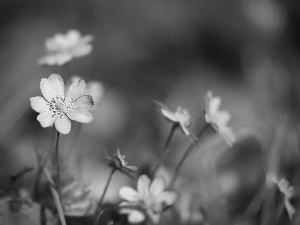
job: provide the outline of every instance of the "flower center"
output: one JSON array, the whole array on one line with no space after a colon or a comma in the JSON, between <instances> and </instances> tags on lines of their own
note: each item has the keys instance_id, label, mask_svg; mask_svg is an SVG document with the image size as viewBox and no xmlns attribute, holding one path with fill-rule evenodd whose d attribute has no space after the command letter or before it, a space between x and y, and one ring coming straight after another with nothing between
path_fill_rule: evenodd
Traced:
<instances>
[{"instance_id":1,"label":"flower center","mask_svg":"<svg viewBox=\"0 0 300 225\"><path fill-rule=\"evenodd\" d=\"M71 108L72 110L73 106L72 100L71 98L67 98L63 95L59 95L54 98L52 98L50 102L46 105L48 105L50 110L53 114L52 113L52 117L54 117L58 115L60 118L64 117L67 112L68 114Z\"/></svg>"},{"instance_id":2,"label":"flower center","mask_svg":"<svg viewBox=\"0 0 300 225\"><path fill-rule=\"evenodd\" d=\"M175 118L186 126L189 127L191 125L192 121L191 115L189 114L188 110L181 107L177 107L177 108L174 114Z\"/></svg>"}]
</instances>

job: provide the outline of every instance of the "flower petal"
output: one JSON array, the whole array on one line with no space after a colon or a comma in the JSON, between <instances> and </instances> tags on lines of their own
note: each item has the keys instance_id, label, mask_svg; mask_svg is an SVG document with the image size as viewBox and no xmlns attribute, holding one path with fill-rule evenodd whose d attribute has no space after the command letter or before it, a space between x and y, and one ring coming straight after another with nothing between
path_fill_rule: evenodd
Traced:
<instances>
[{"instance_id":1,"label":"flower petal","mask_svg":"<svg viewBox=\"0 0 300 225\"><path fill-rule=\"evenodd\" d=\"M130 187L126 186L122 187L119 191L119 194L121 198L125 200L130 202L134 202L138 200L138 195L137 191Z\"/></svg>"},{"instance_id":2,"label":"flower petal","mask_svg":"<svg viewBox=\"0 0 300 225\"><path fill-rule=\"evenodd\" d=\"M163 204L166 206L168 206L172 205L177 201L179 197L177 192L173 191L167 191L160 193L156 198L156 203Z\"/></svg>"},{"instance_id":3,"label":"flower petal","mask_svg":"<svg viewBox=\"0 0 300 225\"><path fill-rule=\"evenodd\" d=\"M70 111L66 113L68 117L72 120L83 123L89 123L93 120L93 116L92 115L88 110L80 108L74 108L76 109L71 109Z\"/></svg>"},{"instance_id":4,"label":"flower petal","mask_svg":"<svg viewBox=\"0 0 300 225\"><path fill-rule=\"evenodd\" d=\"M236 138L231 128L230 128L226 126L222 127L219 127L219 133L224 139L231 148L233 146L231 145L235 142Z\"/></svg>"},{"instance_id":5,"label":"flower petal","mask_svg":"<svg viewBox=\"0 0 300 225\"><path fill-rule=\"evenodd\" d=\"M46 78L42 78L40 82L40 87L43 97L49 102L54 98L57 96L57 92L55 87L54 87L53 83Z\"/></svg>"},{"instance_id":6,"label":"flower petal","mask_svg":"<svg viewBox=\"0 0 300 225\"><path fill-rule=\"evenodd\" d=\"M165 177L159 176L161 177L156 177L152 182L150 186L150 193L154 196L155 196L163 192L165 188L166 182L164 178Z\"/></svg>"},{"instance_id":7,"label":"flower petal","mask_svg":"<svg viewBox=\"0 0 300 225\"><path fill-rule=\"evenodd\" d=\"M223 111L219 111L218 114L218 124L219 126L223 125L223 126L227 125L230 120L231 116L229 112L222 110Z\"/></svg>"},{"instance_id":8,"label":"flower petal","mask_svg":"<svg viewBox=\"0 0 300 225\"><path fill-rule=\"evenodd\" d=\"M145 216L142 212L137 210L134 210L129 214L128 219L129 222L134 224L143 222L144 221L146 217Z\"/></svg>"},{"instance_id":9,"label":"flower petal","mask_svg":"<svg viewBox=\"0 0 300 225\"><path fill-rule=\"evenodd\" d=\"M68 134L71 130L71 121L66 117L68 116L61 116L63 117L58 116L56 121L55 122L55 126L57 130L58 131L63 134Z\"/></svg>"},{"instance_id":10,"label":"flower petal","mask_svg":"<svg viewBox=\"0 0 300 225\"><path fill-rule=\"evenodd\" d=\"M45 128L46 127L52 126L53 124L57 118L57 115L53 116L53 112L49 111L48 112L44 112L40 114L37 116L37 120L40 122L41 126Z\"/></svg>"},{"instance_id":11,"label":"flower petal","mask_svg":"<svg viewBox=\"0 0 300 225\"><path fill-rule=\"evenodd\" d=\"M149 194L150 178L149 180L148 176L144 175L141 175L138 180L137 185L138 194L139 193L144 195L144 194L148 195Z\"/></svg>"},{"instance_id":12,"label":"flower petal","mask_svg":"<svg viewBox=\"0 0 300 225\"><path fill-rule=\"evenodd\" d=\"M179 123L181 128L185 135L189 136L190 134L190 132L187 128L184 123L180 122Z\"/></svg>"},{"instance_id":13,"label":"flower petal","mask_svg":"<svg viewBox=\"0 0 300 225\"><path fill-rule=\"evenodd\" d=\"M88 44L86 45L78 46L73 49L72 50L71 54L75 57L80 57L88 55L92 50L92 45Z\"/></svg>"},{"instance_id":14,"label":"flower petal","mask_svg":"<svg viewBox=\"0 0 300 225\"><path fill-rule=\"evenodd\" d=\"M72 98L70 99L77 100L82 94L83 96L84 89L85 91L86 84L84 80L77 80L73 82L70 87L68 91L66 97L68 98Z\"/></svg>"},{"instance_id":15,"label":"flower petal","mask_svg":"<svg viewBox=\"0 0 300 225\"><path fill-rule=\"evenodd\" d=\"M172 121L173 122L178 122L178 121L174 115L174 114L175 113L170 110L166 110L168 109L161 108L161 112L165 118L166 118Z\"/></svg>"},{"instance_id":16,"label":"flower petal","mask_svg":"<svg viewBox=\"0 0 300 225\"><path fill-rule=\"evenodd\" d=\"M42 97L38 96L36 97L31 97L30 100L31 105L32 109L39 113L41 113L49 111L49 107L48 102Z\"/></svg>"},{"instance_id":17,"label":"flower petal","mask_svg":"<svg viewBox=\"0 0 300 225\"><path fill-rule=\"evenodd\" d=\"M131 213L134 209L132 208L132 204L131 204L128 202L123 201L123 203L122 201L119 205L120 210L119 208L119 213L123 214L127 214Z\"/></svg>"},{"instance_id":18,"label":"flower petal","mask_svg":"<svg viewBox=\"0 0 300 225\"><path fill-rule=\"evenodd\" d=\"M212 98L209 104L209 111L212 115L213 114L217 113L221 102L221 98L217 97L212 97Z\"/></svg>"},{"instance_id":19,"label":"flower petal","mask_svg":"<svg viewBox=\"0 0 300 225\"><path fill-rule=\"evenodd\" d=\"M147 215L148 215L150 219L153 224L158 224L160 222L161 216L161 212L154 212L151 210L147 210Z\"/></svg>"},{"instance_id":20,"label":"flower petal","mask_svg":"<svg viewBox=\"0 0 300 225\"><path fill-rule=\"evenodd\" d=\"M52 83L55 88L58 95L63 96L64 96L64 82L61 76L57 74L51 74L48 79L49 82L53 82Z\"/></svg>"},{"instance_id":21,"label":"flower petal","mask_svg":"<svg viewBox=\"0 0 300 225\"><path fill-rule=\"evenodd\" d=\"M80 97L75 101L73 102L73 106L76 108L80 107L81 108L88 110L92 108L94 104L92 96L88 95L84 95Z\"/></svg>"}]
</instances>

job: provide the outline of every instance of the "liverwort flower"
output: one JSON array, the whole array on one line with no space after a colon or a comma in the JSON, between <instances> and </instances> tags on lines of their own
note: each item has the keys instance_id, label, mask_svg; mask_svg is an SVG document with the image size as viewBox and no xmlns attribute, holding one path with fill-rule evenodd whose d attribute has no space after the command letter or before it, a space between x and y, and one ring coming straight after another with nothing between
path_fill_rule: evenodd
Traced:
<instances>
[{"instance_id":1,"label":"liverwort flower","mask_svg":"<svg viewBox=\"0 0 300 225\"><path fill-rule=\"evenodd\" d=\"M74 58L76 58L88 55L92 50L92 45L89 43L95 38L91 35L81 36L80 32L76 30L70 30L65 34L60 33L56 34L51 38L47 38L45 42L45 46L47 54L37 62L41 65L57 65L61 66L69 62Z\"/></svg>"},{"instance_id":2,"label":"liverwort flower","mask_svg":"<svg viewBox=\"0 0 300 225\"><path fill-rule=\"evenodd\" d=\"M162 177L157 177L151 182L149 178L145 175L141 175L138 180L137 187L137 191L127 186L122 187L119 192L120 196L124 201L119 204L120 210L118 211L122 214L128 214L128 221L133 224L142 222L148 218L153 224L158 224L161 218L161 215L166 208L173 205L178 199L178 195L176 191L165 191L166 183L165 179Z\"/></svg>"},{"instance_id":3,"label":"liverwort flower","mask_svg":"<svg viewBox=\"0 0 300 225\"><path fill-rule=\"evenodd\" d=\"M229 113L230 112L228 112L224 110L219 110L219 107L221 103L221 98L219 97L213 97L211 91L208 91L205 98L205 118L206 122L212 126L212 128L222 136L228 144L229 146L233 146L232 145L235 140L235 136L231 128L227 125L231 117Z\"/></svg>"},{"instance_id":4,"label":"liverwort flower","mask_svg":"<svg viewBox=\"0 0 300 225\"><path fill-rule=\"evenodd\" d=\"M93 100L91 96L87 95L83 95L84 90L86 85L84 80L78 80L72 83L68 90L67 94L65 95L65 91L64 82L61 76L57 74L51 74L48 79L42 78L40 83L40 87L43 97L38 96L30 98L31 106L36 112L40 113L37 118L40 123L42 127L51 127L54 123L56 130L63 134L68 134L71 129L71 123L70 119L78 122L85 123L89 123L92 121L93 117L89 111L93 106Z\"/></svg>"},{"instance_id":5,"label":"liverwort flower","mask_svg":"<svg viewBox=\"0 0 300 225\"><path fill-rule=\"evenodd\" d=\"M266 177L266 181L267 185L276 185L279 191L283 194L284 202L285 207L288 213L290 219L292 219L293 216L296 212L295 208L293 206L290 201L295 195L295 191L293 186L291 186L289 182L284 178L278 179L276 175L274 174L268 174Z\"/></svg>"},{"instance_id":6,"label":"liverwort flower","mask_svg":"<svg viewBox=\"0 0 300 225\"><path fill-rule=\"evenodd\" d=\"M132 172L136 172L138 168L135 166L128 165L128 162L125 161L125 155L121 155L120 151L121 150L117 149L113 157L114 158L112 158L108 156L105 157L109 160L109 164L108 165L115 170L118 170L124 174L132 178L133 177L129 174Z\"/></svg>"},{"instance_id":7,"label":"liverwort flower","mask_svg":"<svg viewBox=\"0 0 300 225\"><path fill-rule=\"evenodd\" d=\"M184 133L187 136L191 134L189 130L188 129L192 124L193 120L191 116L188 111L188 110L178 106L176 110L174 112L167 107L167 106L162 103L158 101L154 100L155 103L160 107L161 111L161 112L166 119L174 123L178 124Z\"/></svg>"}]
</instances>

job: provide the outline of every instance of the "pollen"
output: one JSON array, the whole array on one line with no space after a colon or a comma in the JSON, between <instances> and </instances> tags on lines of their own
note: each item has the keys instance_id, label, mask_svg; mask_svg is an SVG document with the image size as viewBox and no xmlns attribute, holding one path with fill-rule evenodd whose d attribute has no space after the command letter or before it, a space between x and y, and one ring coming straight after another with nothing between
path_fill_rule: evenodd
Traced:
<instances>
[{"instance_id":1,"label":"pollen","mask_svg":"<svg viewBox=\"0 0 300 225\"><path fill-rule=\"evenodd\" d=\"M68 114L70 110L74 108L73 103L73 99L71 98L67 98L63 95L59 95L56 97L51 99L51 100L47 105L49 106L49 110L53 113L52 116L53 117L58 116L61 118L62 118L67 115L66 114L67 112Z\"/></svg>"}]
</instances>

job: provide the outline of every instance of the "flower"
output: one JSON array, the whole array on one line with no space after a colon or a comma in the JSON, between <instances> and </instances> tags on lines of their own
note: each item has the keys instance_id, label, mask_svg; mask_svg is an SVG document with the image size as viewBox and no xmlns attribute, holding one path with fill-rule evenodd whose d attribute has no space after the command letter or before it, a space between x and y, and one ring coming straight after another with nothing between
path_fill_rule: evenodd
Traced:
<instances>
[{"instance_id":1,"label":"flower","mask_svg":"<svg viewBox=\"0 0 300 225\"><path fill-rule=\"evenodd\" d=\"M40 86L43 97L38 96L30 98L31 106L36 112L40 113L37 118L43 128L48 127L55 125L55 127L60 133L64 134L68 134L71 129L71 123L70 119L78 122L85 123L89 123L92 121L93 117L89 111L93 106L93 100L91 96L87 95L83 95L84 90L86 85L84 80L78 80L72 83L66 95L64 93L64 82L60 75L56 74L51 74L48 79L45 78L41 79Z\"/></svg>"},{"instance_id":2,"label":"flower","mask_svg":"<svg viewBox=\"0 0 300 225\"><path fill-rule=\"evenodd\" d=\"M93 110L98 106L99 106L101 100L104 94L104 87L102 83L98 81L91 81L86 84L86 88L84 92L85 95L89 95L92 96L94 103L94 107L91 109ZM70 78L72 82L82 79L79 76L74 76Z\"/></svg>"},{"instance_id":3,"label":"flower","mask_svg":"<svg viewBox=\"0 0 300 225\"><path fill-rule=\"evenodd\" d=\"M69 62L74 58L81 57L89 54L92 50L92 45L89 43L95 38L91 35L81 36L80 32L76 30L69 30L65 35L60 33L54 35L53 38L46 38L45 44L47 55L41 58L38 62L41 65L57 65L61 66Z\"/></svg>"},{"instance_id":4,"label":"flower","mask_svg":"<svg viewBox=\"0 0 300 225\"><path fill-rule=\"evenodd\" d=\"M291 186L289 182L284 178L281 178L279 181L275 174L268 174L266 177L266 181L267 185L275 184L278 188L281 193L283 194L284 198L284 203L290 219L292 219L293 216L296 212L295 208L293 206L290 201L294 196L295 195L295 191L293 186Z\"/></svg>"},{"instance_id":5,"label":"flower","mask_svg":"<svg viewBox=\"0 0 300 225\"><path fill-rule=\"evenodd\" d=\"M149 178L145 175L141 175L138 180L137 187L137 191L129 187L125 186L120 189L119 194L121 198L125 200L119 204L120 209L120 213L124 214L128 214L128 221L131 223L139 223L143 221L147 218L153 223L155 224L159 223L162 213L167 207L172 205L178 200L178 196L177 192L173 191L165 191L166 182L163 177L156 177L151 183Z\"/></svg>"},{"instance_id":6,"label":"flower","mask_svg":"<svg viewBox=\"0 0 300 225\"><path fill-rule=\"evenodd\" d=\"M113 168L114 170L118 170L128 176L132 178L132 177L129 173L137 171L138 168L135 166L128 165L128 164L125 160L125 155L121 155L120 151L118 148L115 153L113 158L111 158L108 156L105 157L111 162L109 162L109 166Z\"/></svg>"},{"instance_id":7,"label":"flower","mask_svg":"<svg viewBox=\"0 0 300 225\"><path fill-rule=\"evenodd\" d=\"M167 106L162 103L158 101L154 100L155 103L161 108L161 112L165 118L175 123L179 124L182 130L187 136L191 134L189 130L188 129L192 124L193 120L191 116L188 111L188 110L178 106L175 112L171 111Z\"/></svg>"},{"instance_id":8,"label":"flower","mask_svg":"<svg viewBox=\"0 0 300 225\"><path fill-rule=\"evenodd\" d=\"M233 146L232 145L235 140L235 136L232 131L230 127L227 126L228 123L231 117L229 113L227 111L223 110L220 111L219 108L221 101L220 97L213 97L211 91L208 91L205 98L205 118L206 122L212 125L213 129L221 135L225 140L228 144L229 146Z\"/></svg>"}]
</instances>

